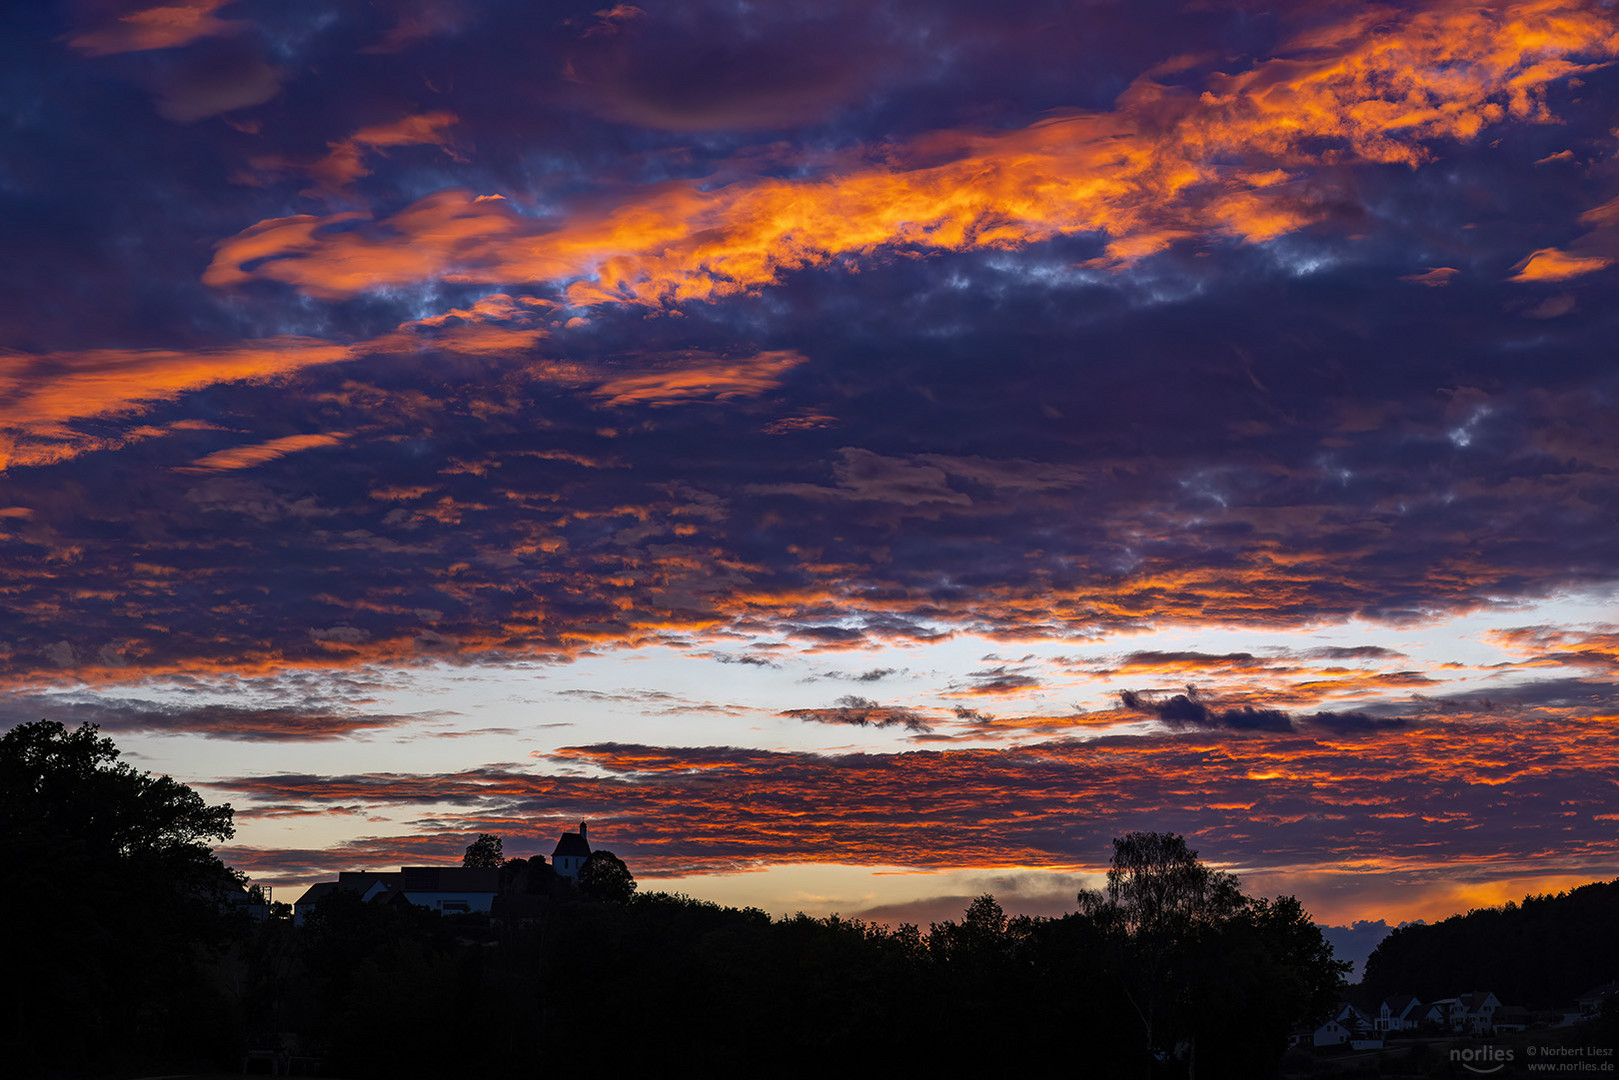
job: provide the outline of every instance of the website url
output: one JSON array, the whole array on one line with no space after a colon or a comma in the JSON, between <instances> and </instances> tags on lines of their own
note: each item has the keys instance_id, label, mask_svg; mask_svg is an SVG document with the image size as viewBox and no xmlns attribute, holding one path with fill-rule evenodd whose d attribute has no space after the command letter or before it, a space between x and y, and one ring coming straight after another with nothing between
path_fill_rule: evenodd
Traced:
<instances>
[{"instance_id":1,"label":"website url","mask_svg":"<svg viewBox=\"0 0 1619 1080\"><path fill-rule=\"evenodd\" d=\"M1527 1063L1528 1071L1538 1073L1611 1073L1616 1071L1616 1064L1605 1062L1600 1063L1590 1062L1548 1062L1544 1063Z\"/></svg>"}]
</instances>

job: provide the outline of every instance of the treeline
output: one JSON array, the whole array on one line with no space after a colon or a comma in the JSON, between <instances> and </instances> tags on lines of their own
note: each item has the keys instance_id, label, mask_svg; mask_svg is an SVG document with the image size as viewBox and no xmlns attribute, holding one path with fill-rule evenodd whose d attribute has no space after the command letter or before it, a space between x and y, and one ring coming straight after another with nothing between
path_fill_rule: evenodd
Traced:
<instances>
[{"instance_id":1,"label":"treeline","mask_svg":"<svg viewBox=\"0 0 1619 1080\"><path fill-rule=\"evenodd\" d=\"M992 896L975 899L960 921L895 928L835 916L782 918L665 893L638 894L621 903L576 901L548 904L531 927L505 927L474 915L444 918L419 910L380 907L339 892L322 900L303 928L271 923L260 928L244 955L250 975L233 1002L239 1030L296 1030L305 1046L321 1048L327 1074L359 1078L464 1074L538 1066L582 1069L611 1061L699 1061L722 1074L757 1069L767 1061L771 1075L819 1074L829 1062L897 1061L945 1069L1070 1066L1091 1075L1255 1078L1273 1074L1291 1024L1330 999L1338 971L1321 952L1318 932L1292 902L1246 902L1241 914L1157 943L1146 961L1102 911L1051 918L1007 917Z\"/></svg>"},{"instance_id":2,"label":"treeline","mask_svg":"<svg viewBox=\"0 0 1619 1080\"><path fill-rule=\"evenodd\" d=\"M12 874L1 895L0 1022L8 1076L135 1076L211 1069L238 1072L249 1049L281 1050L329 1076L407 1078L660 1067L793 1075L897 1065L946 1070L1068 1067L1084 1075L1251 1080L1273 1074L1293 1024L1323 1016L1337 993L1343 968L1296 900L1248 898L1172 834L1134 833L1118 839L1106 889L1077 896L1078 912L1059 918L1008 918L990 895L975 899L961 920L893 929L840 917L783 919L664 893L638 894L628 868L613 857L596 859L583 889L559 880L542 861L501 860L504 919L369 903L342 889L323 897L301 927L284 917L258 921L241 877L214 858L209 843L231 837L230 807L210 807L183 785L130 770L94 728L39 722L0 735L0 861ZM479 837L467 859L499 861L498 840Z\"/></svg>"},{"instance_id":3,"label":"treeline","mask_svg":"<svg viewBox=\"0 0 1619 1080\"><path fill-rule=\"evenodd\" d=\"M1572 1005L1577 995L1619 977L1619 880L1587 884L1561 894L1530 897L1495 908L1478 909L1431 924L1411 924L1393 930L1367 959L1362 985L1374 1000L1391 993L1411 993L1424 1001L1474 991L1491 991L1503 1002L1539 1009Z\"/></svg>"}]
</instances>

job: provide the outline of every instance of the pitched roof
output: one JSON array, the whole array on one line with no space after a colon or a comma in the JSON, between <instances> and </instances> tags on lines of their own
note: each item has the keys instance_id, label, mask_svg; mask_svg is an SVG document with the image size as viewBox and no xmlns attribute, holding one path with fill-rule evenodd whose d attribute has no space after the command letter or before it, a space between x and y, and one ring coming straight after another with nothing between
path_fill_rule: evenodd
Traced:
<instances>
[{"instance_id":1,"label":"pitched roof","mask_svg":"<svg viewBox=\"0 0 1619 1080\"><path fill-rule=\"evenodd\" d=\"M1403 1016L1411 1009L1422 1004L1415 996L1407 994L1391 996L1385 999L1383 1003L1389 1010L1391 1014L1398 1017Z\"/></svg>"},{"instance_id":2,"label":"pitched roof","mask_svg":"<svg viewBox=\"0 0 1619 1080\"><path fill-rule=\"evenodd\" d=\"M398 879L399 873L363 870L339 872L338 885L343 888L359 892L363 894L377 883L391 884Z\"/></svg>"},{"instance_id":3,"label":"pitched roof","mask_svg":"<svg viewBox=\"0 0 1619 1080\"><path fill-rule=\"evenodd\" d=\"M559 840L551 858L574 856L587 857L591 854L591 849L583 837L577 832L564 832Z\"/></svg>"},{"instance_id":4,"label":"pitched roof","mask_svg":"<svg viewBox=\"0 0 1619 1080\"><path fill-rule=\"evenodd\" d=\"M1619 982L1610 982L1591 989L1577 999L1582 1002L1590 1000L1598 1000L1611 995L1619 991Z\"/></svg>"},{"instance_id":5,"label":"pitched roof","mask_svg":"<svg viewBox=\"0 0 1619 1080\"><path fill-rule=\"evenodd\" d=\"M399 886L404 891L415 893L430 892L485 892L494 893L499 891L499 870L490 868L446 867L401 867Z\"/></svg>"},{"instance_id":6,"label":"pitched roof","mask_svg":"<svg viewBox=\"0 0 1619 1080\"><path fill-rule=\"evenodd\" d=\"M335 891L339 887L337 882L320 882L313 885L295 902L295 906L314 903L323 897Z\"/></svg>"}]
</instances>

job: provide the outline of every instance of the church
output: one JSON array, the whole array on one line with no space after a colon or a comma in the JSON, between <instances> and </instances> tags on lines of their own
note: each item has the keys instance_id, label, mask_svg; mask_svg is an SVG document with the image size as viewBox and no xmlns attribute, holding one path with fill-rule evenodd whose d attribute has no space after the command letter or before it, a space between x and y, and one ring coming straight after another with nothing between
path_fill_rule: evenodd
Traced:
<instances>
[{"instance_id":1,"label":"church","mask_svg":"<svg viewBox=\"0 0 1619 1080\"><path fill-rule=\"evenodd\" d=\"M587 823L581 821L576 832L563 832L552 854L552 865L557 875L577 882L578 873L591 853L587 837Z\"/></svg>"}]
</instances>

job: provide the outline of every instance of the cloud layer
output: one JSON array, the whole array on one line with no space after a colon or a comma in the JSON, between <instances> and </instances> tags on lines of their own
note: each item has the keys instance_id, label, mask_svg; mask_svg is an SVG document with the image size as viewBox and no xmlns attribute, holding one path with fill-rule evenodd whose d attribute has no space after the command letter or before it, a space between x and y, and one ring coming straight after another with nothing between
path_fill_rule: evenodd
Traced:
<instances>
[{"instance_id":1,"label":"cloud layer","mask_svg":"<svg viewBox=\"0 0 1619 1080\"><path fill-rule=\"evenodd\" d=\"M1615 652L1611 623L1559 622L1558 605L1611 595L1619 581L1614 266L1619 260L1619 184L1611 103L1619 93L1619 18L1596 0L1238 4L867 3L618 5L99 0L12 6L0 19L10 143L0 174L0 520L0 713L20 720L45 707L205 759L246 743L287 755L231 780L267 815L422 804L412 838L341 850L344 858L447 850L462 827L520 833L541 815L613 817L648 868L831 860L1091 867L1111 828L1185 827L1232 864L1257 867L1436 866L1614 865L1601 831ZM477 758L432 776L385 761L364 777L309 772L297 746L427 738L420 700L341 696L360 674L429 695L429 672L533 671L618 657L623 682L554 699L592 707L572 749L522 773ZM632 660L658 654L724 667L725 688L636 681ZM1475 638L1439 660L1384 638L1468 620ZM535 730L508 714L432 734ZM313 845L253 865L329 867ZM781 701L741 700L753 677L780 679ZM702 790L708 819L677 809Z\"/></svg>"}]
</instances>

